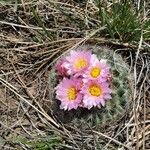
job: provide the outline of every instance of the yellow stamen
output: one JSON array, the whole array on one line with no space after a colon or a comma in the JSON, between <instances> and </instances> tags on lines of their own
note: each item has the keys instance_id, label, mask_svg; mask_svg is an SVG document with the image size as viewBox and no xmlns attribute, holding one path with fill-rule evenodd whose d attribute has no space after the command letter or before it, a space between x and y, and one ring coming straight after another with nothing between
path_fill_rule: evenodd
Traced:
<instances>
[{"instance_id":1,"label":"yellow stamen","mask_svg":"<svg viewBox=\"0 0 150 150\"><path fill-rule=\"evenodd\" d=\"M102 94L102 90L101 87L95 84L91 85L89 88L89 92L92 96L96 96L97 97L101 95Z\"/></svg>"},{"instance_id":2,"label":"yellow stamen","mask_svg":"<svg viewBox=\"0 0 150 150\"><path fill-rule=\"evenodd\" d=\"M83 58L78 58L75 62L75 68L78 69L78 70L83 68L87 66L87 60L86 60Z\"/></svg>"},{"instance_id":3,"label":"yellow stamen","mask_svg":"<svg viewBox=\"0 0 150 150\"><path fill-rule=\"evenodd\" d=\"M93 67L91 70L90 74L93 78L97 78L100 74L101 73L101 69L97 67Z\"/></svg>"},{"instance_id":4,"label":"yellow stamen","mask_svg":"<svg viewBox=\"0 0 150 150\"><path fill-rule=\"evenodd\" d=\"M69 100L75 100L77 96L77 92L75 88L74 87L70 87L68 90L67 95Z\"/></svg>"}]
</instances>

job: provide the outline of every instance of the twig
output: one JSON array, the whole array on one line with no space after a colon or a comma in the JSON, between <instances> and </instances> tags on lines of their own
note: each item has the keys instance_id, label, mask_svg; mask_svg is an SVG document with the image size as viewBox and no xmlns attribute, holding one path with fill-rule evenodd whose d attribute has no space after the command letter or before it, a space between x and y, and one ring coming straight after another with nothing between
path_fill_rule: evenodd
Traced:
<instances>
[{"instance_id":1,"label":"twig","mask_svg":"<svg viewBox=\"0 0 150 150\"><path fill-rule=\"evenodd\" d=\"M16 91L15 91L13 86L8 83L8 82L1 78L0 77L0 82L4 85L9 89L20 98L20 100L24 101L26 103L38 112L42 115L53 124L58 128L59 128L59 125L49 116L44 112L46 111L42 112L44 111L41 111L33 105L27 100L23 97Z\"/></svg>"},{"instance_id":2,"label":"twig","mask_svg":"<svg viewBox=\"0 0 150 150\"><path fill-rule=\"evenodd\" d=\"M95 131L92 132L96 134L97 134L106 138L112 141L117 144L122 146L130 150L134 150L130 147L129 147L126 145L116 140L115 139L108 136L102 133Z\"/></svg>"}]
</instances>

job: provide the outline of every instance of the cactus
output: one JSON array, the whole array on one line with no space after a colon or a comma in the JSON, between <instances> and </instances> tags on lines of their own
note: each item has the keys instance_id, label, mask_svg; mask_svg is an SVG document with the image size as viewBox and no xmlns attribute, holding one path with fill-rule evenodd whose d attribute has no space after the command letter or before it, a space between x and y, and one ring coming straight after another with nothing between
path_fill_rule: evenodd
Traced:
<instances>
[{"instance_id":1,"label":"cactus","mask_svg":"<svg viewBox=\"0 0 150 150\"><path fill-rule=\"evenodd\" d=\"M117 121L129 108L131 100L132 90L132 77L130 72L129 65L122 59L121 55L114 53L113 51L106 47L95 46L91 45L85 45L87 46L82 46L77 48L77 49L84 50L91 50L93 54L96 54L99 59L107 59L107 63L110 65L112 74L112 78L111 87L113 91L112 94L112 99L108 101L107 102L105 106L106 107L97 108L93 108L90 110L80 108L76 110L71 111L67 111L59 110L55 98L54 91L52 91L50 95L53 100L53 103L55 103L55 107L57 106L57 110L56 108L52 107L54 108L54 113L56 112L60 115L61 112L61 118L58 117L62 122L70 122L74 124L74 125L78 125L82 123L88 123L88 125L92 127L95 126L104 126L110 124ZM55 69L54 68L51 70L50 77L51 89L55 89L54 88L57 84ZM64 117L65 117L65 119L61 119Z\"/></svg>"}]
</instances>

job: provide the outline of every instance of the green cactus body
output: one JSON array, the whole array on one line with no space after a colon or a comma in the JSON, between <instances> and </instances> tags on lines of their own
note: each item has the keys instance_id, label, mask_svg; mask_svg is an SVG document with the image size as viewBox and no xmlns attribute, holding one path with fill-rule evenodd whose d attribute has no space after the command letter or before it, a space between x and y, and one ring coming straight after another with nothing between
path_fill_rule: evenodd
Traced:
<instances>
[{"instance_id":1,"label":"green cactus body","mask_svg":"<svg viewBox=\"0 0 150 150\"><path fill-rule=\"evenodd\" d=\"M56 111L59 115L61 112L61 121L66 123L70 123L75 125L79 125L82 123L88 123L89 126L94 127L99 126L103 126L114 123L115 122L123 116L125 112L129 109L129 105L131 101L132 97L131 98L132 92L132 85L133 80L132 79L132 75L130 72L130 68L128 64L122 59L121 55L117 54L113 51L106 47L95 46L91 45L85 45L87 46L82 46L77 48L76 50L91 50L93 54L96 54L99 59L107 59L107 62L110 66L112 75L111 88L113 92L112 93L112 99L107 101L106 105L104 107L98 108L93 108L90 110L80 108L76 110L71 111L67 111L59 110L59 108L56 103L55 95L55 91L52 91L50 95L53 100L54 106L54 114ZM51 89L55 89L54 88L57 84L55 69L54 68L51 70L50 77ZM62 120L63 116L66 119L63 119ZM57 109L55 108L57 105Z\"/></svg>"}]
</instances>

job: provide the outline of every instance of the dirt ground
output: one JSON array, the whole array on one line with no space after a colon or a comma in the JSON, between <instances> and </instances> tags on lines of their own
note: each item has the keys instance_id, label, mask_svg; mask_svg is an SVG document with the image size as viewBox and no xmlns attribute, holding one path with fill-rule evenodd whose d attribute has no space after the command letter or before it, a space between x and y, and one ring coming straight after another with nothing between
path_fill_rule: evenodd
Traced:
<instances>
[{"instance_id":1,"label":"dirt ground","mask_svg":"<svg viewBox=\"0 0 150 150\"><path fill-rule=\"evenodd\" d=\"M97 150L101 149L112 150L150 150L150 44L149 40L145 41L141 37L139 41L134 43L126 42L121 42L117 39L106 38L108 36L101 36L99 31L104 27L98 28L99 22L97 15L97 7L91 2L87 3L76 1L57 1L58 3L37 0L29 1L24 0L11 2L9 1L0 1L0 149L4 150L11 149L24 150L33 149L37 150L60 149ZM132 99L132 108L125 113L113 126L109 125L105 126L103 130L94 127L92 128L85 124L78 127L72 123L65 123L57 118L68 116L68 111L65 115L64 111L57 113L52 109L52 101L50 97L51 83L49 80L50 73L53 66L62 54L78 46L86 43L91 44L106 46L114 52L118 52L129 65L134 78L133 94ZM64 13L69 11L69 14Z\"/></svg>"}]
</instances>

